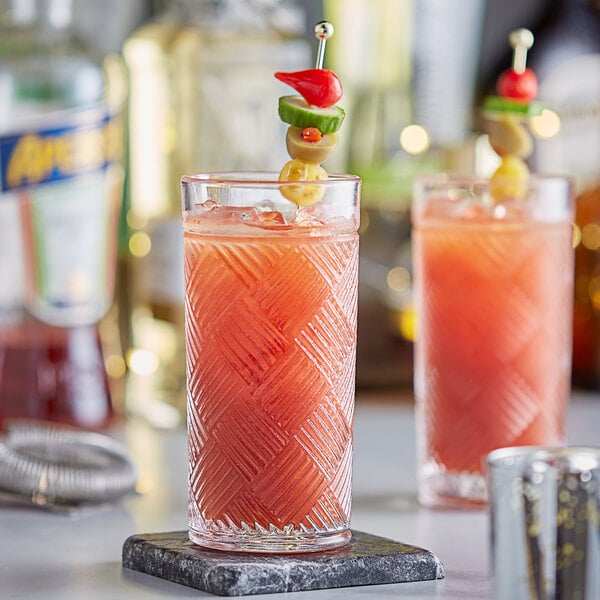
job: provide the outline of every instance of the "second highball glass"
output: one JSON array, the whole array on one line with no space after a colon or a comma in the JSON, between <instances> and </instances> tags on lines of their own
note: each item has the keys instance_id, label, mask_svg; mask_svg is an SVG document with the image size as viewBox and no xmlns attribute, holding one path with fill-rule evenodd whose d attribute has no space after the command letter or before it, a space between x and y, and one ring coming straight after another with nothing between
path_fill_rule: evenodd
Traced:
<instances>
[{"instance_id":1,"label":"second highball glass","mask_svg":"<svg viewBox=\"0 0 600 600\"><path fill-rule=\"evenodd\" d=\"M483 473L485 456L495 448L528 445L560 445L565 443L565 415L570 392L573 280L572 224L574 212L571 182L559 177L533 177L517 184L513 181L493 183L518 192L517 197L497 202L489 181L439 176L416 181L413 209L413 251L417 329L415 349L415 389L418 449L418 486L420 503L430 506L477 506L488 501Z\"/></svg>"}]
</instances>

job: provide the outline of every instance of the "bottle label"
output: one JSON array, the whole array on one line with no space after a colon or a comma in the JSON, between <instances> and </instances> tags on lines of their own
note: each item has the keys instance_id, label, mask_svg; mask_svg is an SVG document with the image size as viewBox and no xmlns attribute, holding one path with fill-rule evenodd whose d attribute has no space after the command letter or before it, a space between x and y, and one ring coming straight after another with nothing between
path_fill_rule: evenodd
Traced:
<instances>
[{"instance_id":1,"label":"bottle label","mask_svg":"<svg viewBox=\"0 0 600 600\"><path fill-rule=\"evenodd\" d=\"M58 122L53 120L39 128L0 136L0 203L13 203L17 208L17 220L10 225L19 231L21 237L25 278L25 303L29 311L44 322L60 326L73 326L96 322L101 318L111 302L114 284L114 265L117 229L122 180L122 123L119 115L111 115L104 106L97 109L61 112Z\"/></svg>"},{"instance_id":2,"label":"bottle label","mask_svg":"<svg viewBox=\"0 0 600 600\"><path fill-rule=\"evenodd\" d=\"M37 131L28 131L0 136L0 183L2 191L16 190L55 181L69 179L107 168L110 164L120 161L123 155L122 124L120 119L110 115L105 108L59 113L64 120L60 125L49 126Z\"/></svg>"}]
</instances>

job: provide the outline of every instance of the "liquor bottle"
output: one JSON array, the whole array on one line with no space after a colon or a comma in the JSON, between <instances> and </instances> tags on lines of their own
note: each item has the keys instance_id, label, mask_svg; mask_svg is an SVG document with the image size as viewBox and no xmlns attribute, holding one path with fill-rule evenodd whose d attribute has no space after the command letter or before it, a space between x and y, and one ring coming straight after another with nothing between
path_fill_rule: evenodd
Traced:
<instances>
[{"instance_id":1,"label":"liquor bottle","mask_svg":"<svg viewBox=\"0 0 600 600\"><path fill-rule=\"evenodd\" d=\"M211 170L279 170L287 159L284 127L276 117L278 97L286 93L286 87L274 78L273 72L298 70L310 67L310 46L301 36L304 26L303 14L295 5L277 0L246 1L172 0L157 17L133 33L124 43L123 52L130 82L128 116L128 187L131 260L129 266L129 318L131 343L127 353L127 411L139 415L159 427L172 427L185 423L185 369L183 261L180 188L179 179L183 174Z\"/></svg>"},{"instance_id":2,"label":"liquor bottle","mask_svg":"<svg viewBox=\"0 0 600 600\"><path fill-rule=\"evenodd\" d=\"M538 97L551 112L552 119L539 123L534 166L537 171L564 175L574 178L576 187L575 268L575 287L573 321L573 382L575 386L600 390L600 2L596 0L563 0L552 4L546 18L537 31L535 44L530 53L529 63L538 75L539 83Z\"/></svg>"},{"instance_id":3,"label":"liquor bottle","mask_svg":"<svg viewBox=\"0 0 600 600\"><path fill-rule=\"evenodd\" d=\"M361 200L361 249L359 279L359 320L357 352L357 385L362 386L409 387L412 383L412 344L415 333L412 293L410 214L413 179L419 175L457 167L470 128L480 34L483 24L484 3L474 0L461 0L451 3L428 0L324 0L324 17L336 26L336 33L329 44L328 61L344 82L344 106L347 116L336 157L342 169L358 174L363 180Z\"/></svg>"},{"instance_id":4,"label":"liquor bottle","mask_svg":"<svg viewBox=\"0 0 600 600\"><path fill-rule=\"evenodd\" d=\"M68 0L0 1L0 227L0 404L0 428L10 418L24 417L61 422L88 428L105 427L111 420L113 413L99 323L111 305L114 280L114 246L122 183L122 124L108 99L109 93L100 59L73 34L73 4Z\"/></svg>"}]
</instances>

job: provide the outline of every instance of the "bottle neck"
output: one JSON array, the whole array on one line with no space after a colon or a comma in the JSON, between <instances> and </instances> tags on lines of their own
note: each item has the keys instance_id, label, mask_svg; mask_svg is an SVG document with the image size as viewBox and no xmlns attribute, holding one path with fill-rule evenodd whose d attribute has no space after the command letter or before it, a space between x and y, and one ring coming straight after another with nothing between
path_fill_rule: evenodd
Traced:
<instances>
[{"instance_id":1,"label":"bottle neck","mask_svg":"<svg viewBox=\"0 0 600 600\"><path fill-rule=\"evenodd\" d=\"M297 35L302 33L304 27L303 12L295 2L280 0L168 0L163 17L196 26L223 31L245 31L259 34L265 31L274 29L286 34Z\"/></svg>"}]
</instances>

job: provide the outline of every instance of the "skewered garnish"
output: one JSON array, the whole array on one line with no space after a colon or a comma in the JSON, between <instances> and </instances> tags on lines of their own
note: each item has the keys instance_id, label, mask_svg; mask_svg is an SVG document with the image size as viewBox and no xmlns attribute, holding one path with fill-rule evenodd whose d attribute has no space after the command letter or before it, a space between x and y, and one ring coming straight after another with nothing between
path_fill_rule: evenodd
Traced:
<instances>
[{"instance_id":1,"label":"skewered garnish","mask_svg":"<svg viewBox=\"0 0 600 600\"><path fill-rule=\"evenodd\" d=\"M529 102L535 99L538 89L538 82L535 73L530 69L526 67L526 56L527 52L533 45L533 35L529 30L523 29L519 29L511 34L510 38L510 42L514 49L513 62L513 66L502 73L497 82L497 90L499 95L506 98L511 98L523 102Z\"/></svg>"},{"instance_id":2,"label":"skewered garnish","mask_svg":"<svg viewBox=\"0 0 600 600\"><path fill-rule=\"evenodd\" d=\"M317 129L310 127L305 129L301 129L297 127L289 127L286 136L286 144L288 153L291 157L311 163L319 164L327 160L337 144L338 138L337 133L322 133ZM306 139L304 132L313 129L319 133L320 140Z\"/></svg>"},{"instance_id":3,"label":"skewered garnish","mask_svg":"<svg viewBox=\"0 0 600 600\"><path fill-rule=\"evenodd\" d=\"M340 128L345 115L344 110L337 106L322 108L309 105L306 100L299 96L284 96L279 98L279 115L282 121L296 127L302 128L313 127L318 129L323 133L331 133L335 132Z\"/></svg>"},{"instance_id":4,"label":"skewered garnish","mask_svg":"<svg viewBox=\"0 0 600 600\"><path fill-rule=\"evenodd\" d=\"M490 192L495 200L498 201L517 198L523 198L527 190L527 180L529 176L529 169L524 160L515 155L509 154L502 157L502 162L490 179Z\"/></svg>"},{"instance_id":5,"label":"skewered garnish","mask_svg":"<svg viewBox=\"0 0 600 600\"><path fill-rule=\"evenodd\" d=\"M323 136L321 131L315 127L307 127L301 131L301 136L304 142L319 142L322 140Z\"/></svg>"},{"instance_id":6,"label":"skewered garnish","mask_svg":"<svg viewBox=\"0 0 600 600\"><path fill-rule=\"evenodd\" d=\"M342 97L343 91L341 84L336 74L328 69L316 68L302 71L285 73L281 72L275 73L275 77L293 88L305 99L308 104L323 108L332 106Z\"/></svg>"},{"instance_id":7,"label":"skewered garnish","mask_svg":"<svg viewBox=\"0 0 600 600\"><path fill-rule=\"evenodd\" d=\"M528 29L520 29L511 33L509 40L514 50L512 67L506 70L500 75L496 86L499 96L488 97L484 102L484 115L488 121L487 128L490 144L502 159L500 165L491 178L491 192L497 203L507 199L523 198L527 189L526 181L529 176L529 169L525 161L533 152L533 140L523 123L528 117L541 113L541 105L535 101L538 89L537 78L534 72L526 67L527 52L533 45L533 35Z\"/></svg>"},{"instance_id":8,"label":"skewered garnish","mask_svg":"<svg viewBox=\"0 0 600 600\"><path fill-rule=\"evenodd\" d=\"M529 102L535 99L537 95L538 86L537 77L531 69L527 68L521 73L517 72L515 69L511 68L502 73L498 80L497 86L497 90L500 96L513 99L522 102Z\"/></svg>"},{"instance_id":9,"label":"skewered garnish","mask_svg":"<svg viewBox=\"0 0 600 600\"><path fill-rule=\"evenodd\" d=\"M509 41L513 49L513 58L511 68L505 70L499 77L496 84L496 90L499 96L490 96L484 100L483 108L484 112L509 112L519 116L530 116L541 111L541 106L535 100L538 89L537 77L533 71L526 67L527 52L533 46L534 40L532 32L522 28L512 32L509 37Z\"/></svg>"},{"instance_id":10,"label":"skewered garnish","mask_svg":"<svg viewBox=\"0 0 600 600\"><path fill-rule=\"evenodd\" d=\"M306 161L299 158L294 158L285 164L280 174L280 181L311 181L328 180L328 173L318 164ZM324 196L324 187L317 184L311 185L304 184L302 185L287 185L279 187L281 192L288 200L294 202L298 207L309 206L320 200Z\"/></svg>"},{"instance_id":11,"label":"skewered garnish","mask_svg":"<svg viewBox=\"0 0 600 600\"><path fill-rule=\"evenodd\" d=\"M540 115L544 106L539 101L532 101L528 103L501 96L489 96L485 98L483 105L483 110L487 117L493 117L494 113L509 113L522 118L527 118Z\"/></svg>"},{"instance_id":12,"label":"skewered garnish","mask_svg":"<svg viewBox=\"0 0 600 600\"><path fill-rule=\"evenodd\" d=\"M488 129L489 139L491 145L495 152L501 156L510 155L515 155L521 158L528 158L531 154L533 150L533 142L532 137L526 129L511 115L503 115L491 122Z\"/></svg>"},{"instance_id":13,"label":"skewered garnish","mask_svg":"<svg viewBox=\"0 0 600 600\"><path fill-rule=\"evenodd\" d=\"M286 135L286 148L292 160L288 161L280 171L279 181L318 181L328 179L328 173L319 165L331 155L338 141L337 131L341 126L345 116L344 110L335 104L341 97L343 92L341 84L336 74L328 69L323 69L324 52L327 39L333 35L333 27L329 22L321 21L314 28L315 35L319 41L316 68L289 73L275 72L275 77L294 88L301 95L297 96L284 96L280 98L278 110L281 120L290 125ZM283 196L300 207L312 205L320 200L324 194L324 187L318 184L312 185L283 185L279 188Z\"/></svg>"}]
</instances>

